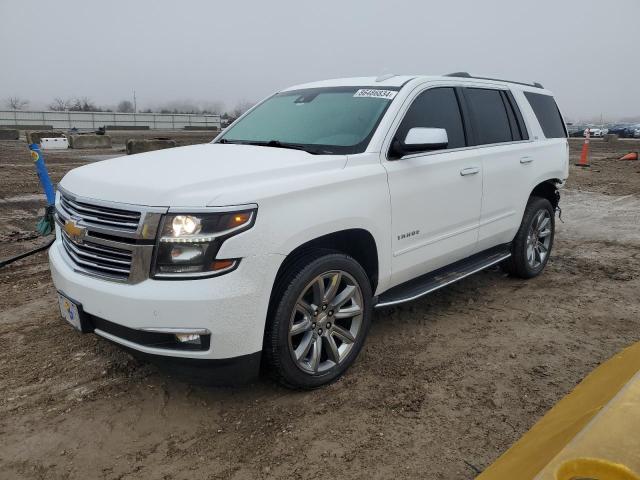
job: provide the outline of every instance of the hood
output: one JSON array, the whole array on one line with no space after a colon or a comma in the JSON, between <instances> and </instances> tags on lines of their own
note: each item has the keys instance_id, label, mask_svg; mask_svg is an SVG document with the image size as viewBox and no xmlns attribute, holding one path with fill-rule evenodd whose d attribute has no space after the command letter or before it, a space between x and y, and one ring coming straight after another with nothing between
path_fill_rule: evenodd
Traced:
<instances>
[{"instance_id":1,"label":"hood","mask_svg":"<svg viewBox=\"0 0 640 480\"><path fill-rule=\"evenodd\" d=\"M74 169L63 178L60 185L72 193L89 198L149 206L216 206L256 202L260 198L244 198L242 191L248 191L246 197L255 197L260 185L274 183L282 185L295 178L313 175L323 171L344 168L347 157L339 155L313 155L304 151L269 147L210 143L155 151L97 162ZM225 197L234 202L225 204Z\"/></svg>"}]
</instances>

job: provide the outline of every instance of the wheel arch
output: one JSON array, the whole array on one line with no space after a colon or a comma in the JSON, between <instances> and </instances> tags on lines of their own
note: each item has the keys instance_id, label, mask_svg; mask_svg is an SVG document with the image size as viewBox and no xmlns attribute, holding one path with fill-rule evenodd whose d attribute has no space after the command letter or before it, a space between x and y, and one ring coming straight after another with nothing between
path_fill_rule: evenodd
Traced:
<instances>
[{"instance_id":1,"label":"wheel arch","mask_svg":"<svg viewBox=\"0 0 640 480\"><path fill-rule=\"evenodd\" d=\"M560 179L554 178L545 180L537 184L530 193L530 197L535 196L545 198L549 200L555 210L557 208L560 200L560 193L557 185L562 183Z\"/></svg>"},{"instance_id":2,"label":"wheel arch","mask_svg":"<svg viewBox=\"0 0 640 480\"><path fill-rule=\"evenodd\" d=\"M286 257L279 268L274 281L274 287L287 272L290 267L302 256L313 250L329 250L344 253L354 258L364 269L371 283L372 291L376 288L379 276L379 269L378 248L374 236L367 230L363 228L351 228L325 234L309 240L294 248Z\"/></svg>"}]
</instances>

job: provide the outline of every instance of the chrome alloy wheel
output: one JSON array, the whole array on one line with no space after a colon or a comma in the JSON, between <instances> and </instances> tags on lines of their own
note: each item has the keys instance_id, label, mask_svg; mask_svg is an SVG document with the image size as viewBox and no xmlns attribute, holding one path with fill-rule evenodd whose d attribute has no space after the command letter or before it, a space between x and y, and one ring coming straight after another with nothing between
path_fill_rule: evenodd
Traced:
<instances>
[{"instance_id":1,"label":"chrome alloy wheel","mask_svg":"<svg viewBox=\"0 0 640 480\"><path fill-rule=\"evenodd\" d=\"M344 271L337 270L323 273L314 278L304 289L297 300L289 321L289 351L296 365L305 372L311 374L322 373L343 362L352 349L361 330L363 315L363 298L361 288L352 276Z\"/></svg>"},{"instance_id":2,"label":"chrome alloy wheel","mask_svg":"<svg viewBox=\"0 0 640 480\"><path fill-rule=\"evenodd\" d=\"M533 269L539 268L545 261L549 252L551 240L551 219L550 212L546 209L542 209L537 212L529 229L526 244L526 256L529 266Z\"/></svg>"}]
</instances>

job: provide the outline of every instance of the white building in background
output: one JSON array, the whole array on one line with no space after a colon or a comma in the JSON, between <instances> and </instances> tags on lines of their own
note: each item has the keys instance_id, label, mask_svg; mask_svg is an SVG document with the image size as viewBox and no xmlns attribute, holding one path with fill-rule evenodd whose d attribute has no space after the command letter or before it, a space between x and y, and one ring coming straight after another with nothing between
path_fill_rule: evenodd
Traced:
<instances>
[{"instance_id":1,"label":"white building in background","mask_svg":"<svg viewBox=\"0 0 640 480\"><path fill-rule=\"evenodd\" d=\"M48 111L0 110L0 127L29 128L45 126L50 126L55 129L97 129L101 127L109 127L124 128L128 127L139 128L175 130L176 129L221 128L221 120L219 115L190 114L129 113L106 112Z\"/></svg>"}]
</instances>

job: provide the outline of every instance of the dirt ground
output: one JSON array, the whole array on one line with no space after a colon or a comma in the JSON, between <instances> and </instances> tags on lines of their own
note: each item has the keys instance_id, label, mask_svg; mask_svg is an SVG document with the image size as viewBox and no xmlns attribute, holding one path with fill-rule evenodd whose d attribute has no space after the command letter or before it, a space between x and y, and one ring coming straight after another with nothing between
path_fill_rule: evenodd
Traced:
<instances>
[{"instance_id":1,"label":"dirt ground","mask_svg":"<svg viewBox=\"0 0 640 480\"><path fill-rule=\"evenodd\" d=\"M247 387L215 388L189 385L133 358L95 335L79 335L60 319L44 252L0 270L0 478L66 479L256 479L385 479L390 478L471 479L499 456L594 367L640 337L640 163L615 160L628 151L640 149L638 140L608 144L594 139L591 169L573 168L562 202L564 223L559 223L551 261L542 277L529 281L507 278L498 268L478 274L413 303L376 312L369 339L354 367L337 383L314 392L294 393L263 379ZM35 218L42 201L25 142L0 142L0 259L44 243L34 232ZM70 169L113 151L69 151L45 154L54 182ZM180 143L203 142L208 134L181 134ZM118 133L114 150L122 149L127 133ZM577 159L581 142L572 140L572 163Z\"/></svg>"}]
</instances>

